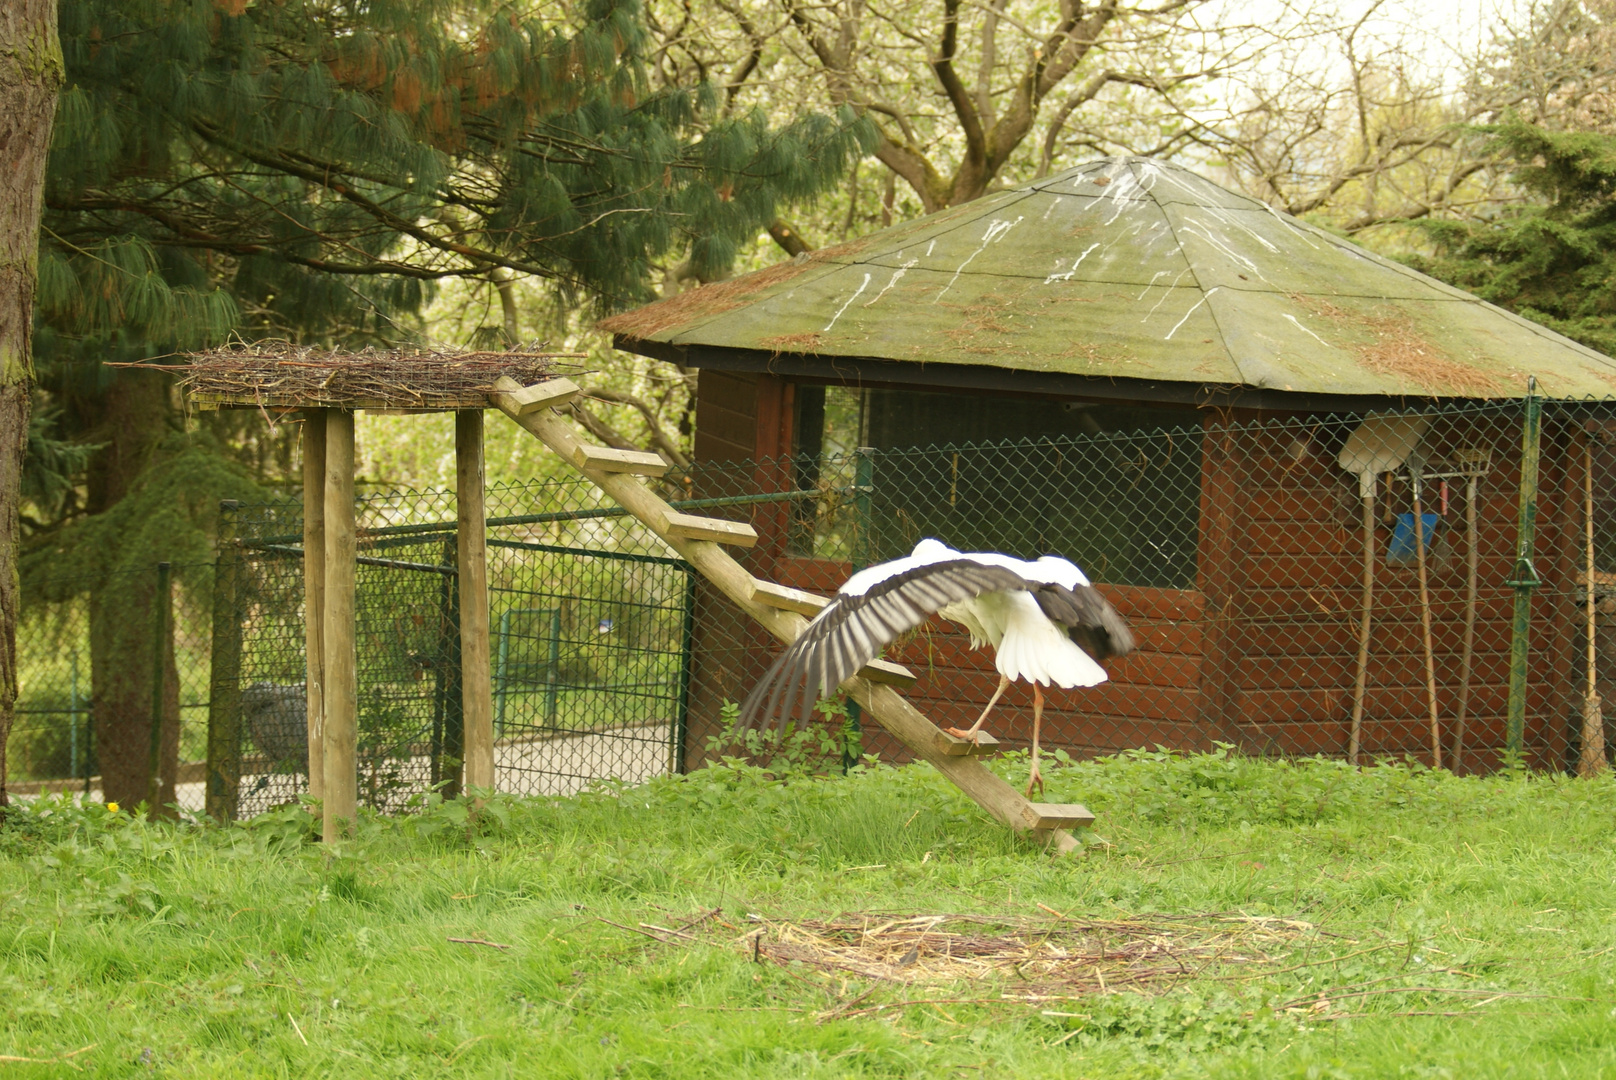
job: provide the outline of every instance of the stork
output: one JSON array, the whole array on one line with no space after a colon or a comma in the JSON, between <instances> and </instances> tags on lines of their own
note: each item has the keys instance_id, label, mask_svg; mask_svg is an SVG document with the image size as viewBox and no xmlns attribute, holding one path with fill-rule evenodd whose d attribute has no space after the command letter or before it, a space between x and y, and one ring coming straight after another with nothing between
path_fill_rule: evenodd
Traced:
<instances>
[{"instance_id":1,"label":"stork","mask_svg":"<svg viewBox=\"0 0 1616 1080\"><path fill-rule=\"evenodd\" d=\"M901 636L936 615L965 626L973 648L992 645L1000 683L976 723L969 730L948 729L951 734L973 740L1011 681L1022 678L1032 684L1034 720L1028 793L1042 788L1039 753L1044 684L1067 688L1098 685L1109 677L1099 662L1129 653L1136 642L1126 623L1072 562L1051 554L1031 562L992 552L959 552L930 537L921 541L909 556L874 565L855 573L800 635L773 663L743 703L740 716L743 729L774 716L784 718L813 701L810 695L828 695Z\"/></svg>"}]
</instances>

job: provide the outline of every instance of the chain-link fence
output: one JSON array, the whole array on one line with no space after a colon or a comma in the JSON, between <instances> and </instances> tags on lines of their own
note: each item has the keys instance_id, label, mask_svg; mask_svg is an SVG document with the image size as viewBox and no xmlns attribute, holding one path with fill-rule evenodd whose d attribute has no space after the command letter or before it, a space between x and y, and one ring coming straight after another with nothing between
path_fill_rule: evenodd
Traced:
<instances>
[{"instance_id":1,"label":"chain-link fence","mask_svg":"<svg viewBox=\"0 0 1616 1080\"><path fill-rule=\"evenodd\" d=\"M1431 759L1434 738L1445 764L1467 772L1497 767L1513 744L1531 767L1558 769L1575 760L1587 673L1585 491L1591 481L1596 564L1595 673L1603 695L1616 693L1616 426L1616 403L1544 403L1535 439L1531 405L1520 401L1393 414L1264 416L1204 410L1182 427L920 448L867 448L748 462L703 462L648 482L681 510L751 522L760 542L735 554L757 578L828 594L856 567L904 554L924 535L966 550L1064 554L1080 564L1134 627L1140 644L1098 688L1049 692L1042 741L1081 756L1151 745L1202 750L1222 741L1249 753ZM740 700L780 648L755 623L594 486L580 478L496 488L487 494L497 786L521 794L569 793L606 777L631 781L700 764L720 746L726 703ZM407 491L360 500L358 601L360 799L389 810L428 788L456 791L462 746L453 494ZM175 633L182 762L201 761L205 712L237 737L240 814L250 814L306 791L301 511L296 504L226 510L216 593L179 602ZM78 780L95 772L89 611L82 597L32 612L21 633L23 702L10 750L12 780ZM936 619L887 652L917 677L907 696L942 727L972 724L997 684L991 653L972 651L962 627ZM1030 739L1030 692L1013 688L986 727L1011 748ZM875 728L864 732L862 751L901 761L906 750ZM1523 521L1533 536L1522 561Z\"/></svg>"},{"instance_id":2,"label":"chain-link fence","mask_svg":"<svg viewBox=\"0 0 1616 1080\"><path fill-rule=\"evenodd\" d=\"M488 563L497 787L521 794L568 794L600 779L643 780L681 762L691 596L689 569L582 480L494 488L488 494ZM365 805L394 810L422 790L458 791L463 740L455 508L452 492L406 492L361 499L358 517L359 563L356 586L359 794ZM240 691L240 813L252 813L307 789L301 508L291 504L226 510L232 572L219 576L236 594L224 602L240 644L233 662Z\"/></svg>"},{"instance_id":3,"label":"chain-link fence","mask_svg":"<svg viewBox=\"0 0 1616 1080\"><path fill-rule=\"evenodd\" d=\"M932 535L962 550L997 550L1027 558L1058 552L1081 565L1136 629L1138 651L1113 663L1105 685L1048 694L1043 743L1081 756L1151 746L1204 750L1221 741L1248 753L1433 759L1465 771L1496 768L1511 745L1535 768L1560 768L1575 760L1588 668L1584 611L1585 484L1591 477L1596 561L1596 675L1607 690L1616 673L1616 599L1604 600L1615 555L1616 405L1538 400L1367 415L1262 415L1204 410L1187 426L924 448L873 448L698 470L692 485L708 498L777 492L778 503L747 508L761 541L741 559L760 578L826 593L857 566L906 554L919 538ZM720 705L742 697L778 649L713 589L698 584L689 741L694 759L721 725ZM908 697L939 726L968 727L997 685L990 652L973 652L962 627L936 619L887 653L919 676ZM987 728L1014 748L1030 740L1030 690L1012 689ZM900 758L902 749L879 733L866 733L865 750ZM1522 494L1523 440L1534 446L1536 481ZM1526 519L1535 535L1525 562L1516 548ZM1539 435L1527 440L1528 414L1541 409Z\"/></svg>"},{"instance_id":4,"label":"chain-link fence","mask_svg":"<svg viewBox=\"0 0 1616 1080\"><path fill-rule=\"evenodd\" d=\"M66 791L99 792L101 758L138 758L132 768L143 771L149 759L150 717L156 712L164 722L160 758L176 786L175 797L188 809L201 809L201 763L205 753L210 692L208 598L212 567L155 565L98 576L62 575L26 580L23 613L18 629L18 703L7 747L8 787L15 794ZM169 598L166 607L154 602L160 595ZM161 623L156 620L160 607L167 612Z\"/></svg>"}]
</instances>

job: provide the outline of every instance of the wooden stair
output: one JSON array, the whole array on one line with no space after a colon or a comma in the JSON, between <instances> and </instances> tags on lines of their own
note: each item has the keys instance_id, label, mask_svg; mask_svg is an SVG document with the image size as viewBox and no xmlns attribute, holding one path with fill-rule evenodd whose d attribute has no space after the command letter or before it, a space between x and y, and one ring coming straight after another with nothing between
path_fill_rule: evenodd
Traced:
<instances>
[{"instance_id":1,"label":"wooden stair","mask_svg":"<svg viewBox=\"0 0 1616 1080\"><path fill-rule=\"evenodd\" d=\"M745 523L681 514L642 483L633 470L614 468L602 451L581 441L573 427L546 405L566 404L581 391L567 379L559 378L525 388L508 377L497 381L491 403L569 462L663 540L704 577L777 638L789 645L828 601L810 594L753 578L722 546L755 546L758 534ZM915 676L899 665L876 659L840 687L872 718L920 758L934 766L999 822L1040 836L1061 853L1082 846L1068 830L1090 826L1094 817L1084 807L1033 803L975 759L997 743L985 736L979 745L947 735L893 689L913 684Z\"/></svg>"},{"instance_id":2,"label":"wooden stair","mask_svg":"<svg viewBox=\"0 0 1616 1080\"><path fill-rule=\"evenodd\" d=\"M979 733L972 739L961 738L941 729L933 743L939 753L949 756L990 756L998 752L1001 744L996 738L984 731Z\"/></svg>"},{"instance_id":3,"label":"wooden stair","mask_svg":"<svg viewBox=\"0 0 1616 1080\"><path fill-rule=\"evenodd\" d=\"M669 465L659 454L581 444L574 453L572 463L579 469L596 469L609 472L620 472L646 476L659 477L667 472Z\"/></svg>"}]
</instances>

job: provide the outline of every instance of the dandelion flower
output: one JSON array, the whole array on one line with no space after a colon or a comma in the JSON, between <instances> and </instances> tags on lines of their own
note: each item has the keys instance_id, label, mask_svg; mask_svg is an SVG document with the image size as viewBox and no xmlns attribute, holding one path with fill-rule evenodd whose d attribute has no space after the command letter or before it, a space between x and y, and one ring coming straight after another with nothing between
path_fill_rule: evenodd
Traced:
<instances>
[{"instance_id":1,"label":"dandelion flower","mask_svg":"<svg viewBox=\"0 0 1616 1080\"><path fill-rule=\"evenodd\" d=\"M118 813L120 808L118 802L107 802L106 807L109 813L114 814Z\"/></svg>"}]
</instances>

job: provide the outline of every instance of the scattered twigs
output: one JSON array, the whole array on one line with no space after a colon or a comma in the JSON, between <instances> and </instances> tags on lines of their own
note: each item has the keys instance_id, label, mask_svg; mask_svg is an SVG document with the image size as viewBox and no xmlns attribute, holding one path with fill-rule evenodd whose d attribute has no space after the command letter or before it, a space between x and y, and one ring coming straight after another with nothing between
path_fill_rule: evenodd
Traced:
<instances>
[{"instance_id":1,"label":"scattered twigs","mask_svg":"<svg viewBox=\"0 0 1616 1080\"><path fill-rule=\"evenodd\" d=\"M584 354L531 351L453 353L427 350L366 350L354 352L332 352L272 342L224 348L191 355L179 383L198 404L298 407L441 409L482 406L497 379L507 375L526 385L557 375L563 366L571 373L577 365L557 365L556 360L581 359Z\"/></svg>"},{"instance_id":2,"label":"scattered twigs","mask_svg":"<svg viewBox=\"0 0 1616 1080\"><path fill-rule=\"evenodd\" d=\"M92 1043L73 1051L50 1058L39 1058L11 1055L0 1055L0 1063L18 1063L41 1064L71 1063L71 1059L95 1048L99 1043Z\"/></svg>"},{"instance_id":3,"label":"scattered twigs","mask_svg":"<svg viewBox=\"0 0 1616 1080\"><path fill-rule=\"evenodd\" d=\"M450 937L446 940L453 943L484 946L502 950L507 950L514 947L510 945L477 938L468 938Z\"/></svg>"},{"instance_id":4,"label":"scattered twigs","mask_svg":"<svg viewBox=\"0 0 1616 1080\"><path fill-rule=\"evenodd\" d=\"M1031 920L945 914L902 917L876 915L796 922L771 921L736 942L753 960L806 967L827 973L852 974L875 982L916 985L995 979L1014 980L1019 987L1018 999L1041 999L1133 989L1164 989L1191 977L1243 977L1225 974L1232 968L1257 979L1292 955L1297 942L1318 936L1315 928L1304 922L1221 915L1192 918L1161 916L1122 921L1087 919L1039 905L1054 918ZM844 1003L827 1015L852 1015Z\"/></svg>"}]
</instances>

